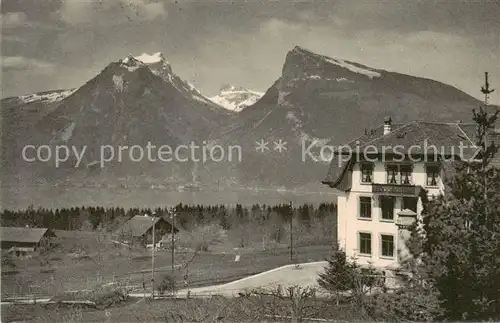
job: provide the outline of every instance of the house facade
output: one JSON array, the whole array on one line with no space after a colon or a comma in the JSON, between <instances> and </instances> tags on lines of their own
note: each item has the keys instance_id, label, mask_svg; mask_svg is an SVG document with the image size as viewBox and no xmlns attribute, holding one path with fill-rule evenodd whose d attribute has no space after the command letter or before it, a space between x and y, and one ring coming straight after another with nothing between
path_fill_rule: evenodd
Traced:
<instances>
[{"instance_id":1,"label":"house facade","mask_svg":"<svg viewBox=\"0 0 500 323\"><path fill-rule=\"evenodd\" d=\"M20 257L35 252L40 245L49 241L56 236L52 230L45 228L15 227L0 227L1 234L0 237L0 242L2 250L8 250L9 254Z\"/></svg>"},{"instance_id":2,"label":"house facade","mask_svg":"<svg viewBox=\"0 0 500 323\"><path fill-rule=\"evenodd\" d=\"M346 250L348 256L357 258L359 263L366 264L370 262L376 267L397 267L399 256L405 251L401 233L399 216L406 216L419 215L421 211L421 203L419 199L420 188L428 190L429 195L433 196L444 193L444 186L440 166L434 163L404 161L400 162L376 160L378 161L361 161L353 165L351 178L352 184L351 189L338 197L338 239L342 248Z\"/></svg>"},{"instance_id":3,"label":"house facade","mask_svg":"<svg viewBox=\"0 0 500 323\"><path fill-rule=\"evenodd\" d=\"M337 201L338 206L337 225L339 246L346 251L347 257L355 258L360 265L371 265L385 271L398 268L402 260L408 256L406 242L410 233L408 228L422 212L422 194L426 194L429 199L441 194L446 194L446 178L453 175L454 163L459 160L466 160L473 157L477 148L474 142L476 124L452 123L412 122L405 124L392 124L390 119L376 129L366 131L364 135L347 145L352 150L338 152L332 160L327 177L323 183L339 190Z\"/></svg>"}]
</instances>

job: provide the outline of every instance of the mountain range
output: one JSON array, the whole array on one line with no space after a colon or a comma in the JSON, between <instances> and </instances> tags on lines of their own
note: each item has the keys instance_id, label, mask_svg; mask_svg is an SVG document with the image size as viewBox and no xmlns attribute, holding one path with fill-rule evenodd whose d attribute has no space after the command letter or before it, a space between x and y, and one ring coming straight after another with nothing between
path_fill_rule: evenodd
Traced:
<instances>
[{"instance_id":1,"label":"mountain range","mask_svg":"<svg viewBox=\"0 0 500 323\"><path fill-rule=\"evenodd\" d=\"M211 97L210 96L210 100L219 105L231 111L240 112L245 108L256 103L263 95L264 93L254 91L246 89L242 87L237 87L228 85L221 88L220 93L215 96Z\"/></svg>"},{"instance_id":2,"label":"mountain range","mask_svg":"<svg viewBox=\"0 0 500 323\"><path fill-rule=\"evenodd\" d=\"M34 184L67 185L103 184L124 186L160 184L169 188L190 185L207 188L215 185L298 189L306 187L321 190L321 182L327 171L326 163L302 158L303 147L315 143L313 151L317 153L322 145L341 145L380 125L389 116L397 123L414 120L446 121L471 120L473 110L481 105L480 101L454 87L432 80L373 68L349 61L317 54L297 45L287 53L280 77L263 93L226 85L217 96L208 97L177 76L161 53L136 56L129 55L107 65L100 73L77 89L58 90L3 99L1 103L2 128L2 154L3 184L30 187ZM192 142L210 147L218 143L223 147L240 145L243 160L205 163L190 160L185 162L115 161L99 164L102 146L146 146L148 142L174 147ZM21 159L22 148L28 145L65 145L88 149L76 169L73 155L56 169L49 163L27 163ZM257 142L267 143L266 149L256 151ZM185 150L182 157L189 157Z\"/></svg>"}]
</instances>

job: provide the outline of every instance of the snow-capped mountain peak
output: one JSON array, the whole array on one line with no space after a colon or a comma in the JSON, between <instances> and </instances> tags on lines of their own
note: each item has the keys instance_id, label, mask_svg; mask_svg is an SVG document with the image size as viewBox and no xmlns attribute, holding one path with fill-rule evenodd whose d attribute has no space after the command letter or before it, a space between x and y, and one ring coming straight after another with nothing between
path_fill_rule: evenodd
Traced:
<instances>
[{"instance_id":1,"label":"snow-capped mountain peak","mask_svg":"<svg viewBox=\"0 0 500 323\"><path fill-rule=\"evenodd\" d=\"M230 85L228 85L221 88L220 93L215 96L211 97L210 100L226 109L237 112L239 112L246 107L251 105L257 102L264 94L260 92L249 90L242 87L237 87Z\"/></svg>"},{"instance_id":2,"label":"snow-capped mountain peak","mask_svg":"<svg viewBox=\"0 0 500 323\"><path fill-rule=\"evenodd\" d=\"M142 53L142 54L138 56L134 56L130 54L126 57L120 60L119 63L130 71L133 71L142 66L146 66L150 67L153 71L156 70L163 70L169 73L173 73L171 67L169 63L165 58L162 52L157 52L151 55L146 53Z\"/></svg>"},{"instance_id":3,"label":"snow-capped mountain peak","mask_svg":"<svg viewBox=\"0 0 500 323\"><path fill-rule=\"evenodd\" d=\"M129 54L124 58L119 61L123 64L129 65L140 64L147 64L145 65L160 63L160 62L164 62L168 63L165 59L163 53L161 52L157 52L151 55L146 53L142 53L142 54L138 56L134 56L131 54Z\"/></svg>"},{"instance_id":4,"label":"snow-capped mountain peak","mask_svg":"<svg viewBox=\"0 0 500 323\"><path fill-rule=\"evenodd\" d=\"M136 57L134 57L135 59L140 61L145 64L153 64L161 62L166 62L166 61L162 52L157 52L151 55L144 53Z\"/></svg>"},{"instance_id":5,"label":"snow-capped mountain peak","mask_svg":"<svg viewBox=\"0 0 500 323\"><path fill-rule=\"evenodd\" d=\"M192 98L204 104L216 109L219 107L213 102L205 96L189 82L183 80L173 72L172 68L168 61L165 58L162 52L155 52L157 53L150 54L144 53L138 56L129 55L120 61L121 66L126 68L131 72L142 66L145 66L150 69L153 74L162 78L166 82L170 84L182 93L187 97Z\"/></svg>"},{"instance_id":6,"label":"snow-capped mountain peak","mask_svg":"<svg viewBox=\"0 0 500 323\"><path fill-rule=\"evenodd\" d=\"M352 73L365 76L371 79L374 78L378 78L382 76L381 71L370 67L338 58L334 58L319 54L313 52L300 46L295 46L293 50L289 52L290 57L302 57L304 61L310 60L317 66L325 63L337 66Z\"/></svg>"}]
</instances>

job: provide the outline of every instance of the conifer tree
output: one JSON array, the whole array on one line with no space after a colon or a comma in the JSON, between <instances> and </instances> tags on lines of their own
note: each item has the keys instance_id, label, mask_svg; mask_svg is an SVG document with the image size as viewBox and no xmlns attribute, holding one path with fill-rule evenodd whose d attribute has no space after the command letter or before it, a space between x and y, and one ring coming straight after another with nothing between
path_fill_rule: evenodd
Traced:
<instances>
[{"instance_id":1,"label":"conifer tree","mask_svg":"<svg viewBox=\"0 0 500 323\"><path fill-rule=\"evenodd\" d=\"M446 319L457 320L500 320L500 171L489 164L499 148L485 141L485 134L492 129L498 114L489 115L482 109L472 117L477 125L477 146L483 148L477 161L463 160L457 162L455 174L448 184L449 189L444 195L424 202L423 219L423 232L419 232L417 225L414 229L410 241L410 251L413 256L413 264L417 264L413 271L431 287L438 291L441 304Z\"/></svg>"}]
</instances>

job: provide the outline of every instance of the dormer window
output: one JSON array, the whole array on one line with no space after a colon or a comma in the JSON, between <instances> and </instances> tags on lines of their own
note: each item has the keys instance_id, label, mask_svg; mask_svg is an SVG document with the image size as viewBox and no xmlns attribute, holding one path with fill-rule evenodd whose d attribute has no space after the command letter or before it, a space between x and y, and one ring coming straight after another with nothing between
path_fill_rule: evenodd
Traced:
<instances>
[{"instance_id":1,"label":"dormer window","mask_svg":"<svg viewBox=\"0 0 500 323\"><path fill-rule=\"evenodd\" d=\"M371 163L362 163L361 166L361 182L364 183L372 183L373 181L373 171L374 165Z\"/></svg>"}]
</instances>

